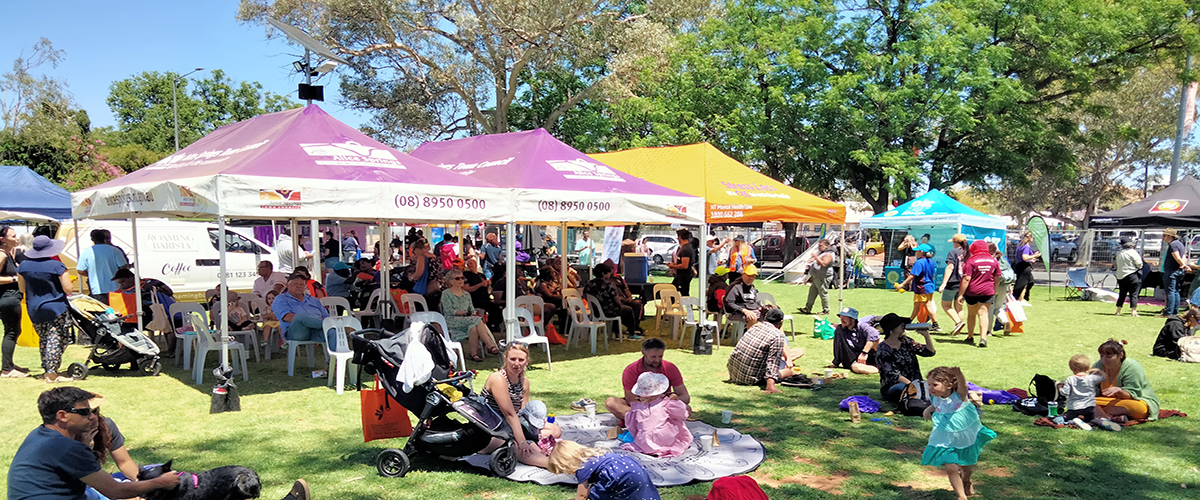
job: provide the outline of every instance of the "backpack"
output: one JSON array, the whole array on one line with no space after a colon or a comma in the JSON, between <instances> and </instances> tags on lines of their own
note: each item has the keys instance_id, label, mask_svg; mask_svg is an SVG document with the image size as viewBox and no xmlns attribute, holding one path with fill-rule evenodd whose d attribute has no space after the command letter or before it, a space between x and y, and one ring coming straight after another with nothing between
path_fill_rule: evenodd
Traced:
<instances>
[{"instance_id":1,"label":"backpack","mask_svg":"<svg viewBox=\"0 0 1200 500\"><path fill-rule=\"evenodd\" d=\"M1029 387L1029 398L1024 398L1012 403L1013 410L1031 416L1048 416L1048 403L1052 401L1057 402L1060 413L1065 412L1065 396L1059 393L1056 382L1048 376L1037 374L1031 380Z\"/></svg>"},{"instance_id":2,"label":"backpack","mask_svg":"<svg viewBox=\"0 0 1200 500\"><path fill-rule=\"evenodd\" d=\"M1180 361L1190 363L1200 363L1200 337L1192 336L1187 336L1179 339L1178 344L1180 352Z\"/></svg>"},{"instance_id":3,"label":"backpack","mask_svg":"<svg viewBox=\"0 0 1200 500\"><path fill-rule=\"evenodd\" d=\"M899 410L901 414L908 416L922 416L926 408L931 405L927 382L923 380L917 380L911 382L905 389L899 404Z\"/></svg>"}]
</instances>

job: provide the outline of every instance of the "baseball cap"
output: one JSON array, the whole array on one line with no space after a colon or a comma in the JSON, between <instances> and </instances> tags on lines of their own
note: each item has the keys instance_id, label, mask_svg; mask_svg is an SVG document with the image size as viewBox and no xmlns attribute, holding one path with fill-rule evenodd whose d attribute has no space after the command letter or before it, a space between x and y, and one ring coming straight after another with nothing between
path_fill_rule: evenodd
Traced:
<instances>
[{"instance_id":1,"label":"baseball cap","mask_svg":"<svg viewBox=\"0 0 1200 500\"><path fill-rule=\"evenodd\" d=\"M729 269L727 267L723 266L719 266L714 270L714 274L718 276L723 276L729 273Z\"/></svg>"},{"instance_id":2,"label":"baseball cap","mask_svg":"<svg viewBox=\"0 0 1200 500\"><path fill-rule=\"evenodd\" d=\"M743 274L746 274L756 276L759 274L756 265L746 265L743 269Z\"/></svg>"},{"instance_id":3,"label":"baseball cap","mask_svg":"<svg viewBox=\"0 0 1200 500\"><path fill-rule=\"evenodd\" d=\"M128 269L120 269L113 276L112 280L115 280L125 278L135 278L134 274Z\"/></svg>"},{"instance_id":4,"label":"baseball cap","mask_svg":"<svg viewBox=\"0 0 1200 500\"><path fill-rule=\"evenodd\" d=\"M334 271L347 270L351 269L349 265L343 262L338 262L333 265L332 270Z\"/></svg>"},{"instance_id":5,"label":"baseball cap","mask_svg":"<svg viewBox=\"0 0 1200 500\"><path fill-rule=\"evenodd\" d=\"M917 246L915 250L926 253L934 253L934 247L928 243L924 243Z\"/></svg>"},{"instance_id":6,"label":"baseball cap","mask_svg":"<svg viewBox=\"0 0 1200 500\"><path fill-rule=\"evenodd\" d=\"M953 243L957 243L964 242L968 239L967 238L965 234L958 233L960 234L956 234L947 242Z\"/></svg>"},{"instance_id":7,"label":"baseball cap","mask_svg":"<svg viewBox=\"0 0 1200 500\"><path fill-rule=\"evenodd\" d=\"M781 309L772 307L767 310L763 315L762 320L768 323L781 323L784 319L785 315Z\"/></svg>"},{"instance_id":8,"label":"baseball cap","mask_svg":"<svg viewBox=\"0 0 1200 500\"><path fill-rule=\"evenodd\" d=\"M858 312L856 309L847 307L842 309L838 314L838 316L844 316L853 319L858 320Z\"/></svg>"}]
</instances>

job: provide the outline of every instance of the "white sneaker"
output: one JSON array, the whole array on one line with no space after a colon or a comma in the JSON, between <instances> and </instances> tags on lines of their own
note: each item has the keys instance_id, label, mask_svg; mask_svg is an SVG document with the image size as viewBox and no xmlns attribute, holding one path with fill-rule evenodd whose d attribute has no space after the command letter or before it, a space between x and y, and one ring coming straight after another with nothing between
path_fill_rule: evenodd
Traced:
<instances>
[{"instance_id":1,"label":"white sneaker","mask_svg":"<svg viewBox=\"0 0 1200 500\"><path fill-rule=\"evenodd\" d=\"M1073 425L1074 424L1084 431L1088 431L1092 430L1092 426L1085 422L1080 418L1076 417L1070 421Z\"/></svg>"}]
</instances>

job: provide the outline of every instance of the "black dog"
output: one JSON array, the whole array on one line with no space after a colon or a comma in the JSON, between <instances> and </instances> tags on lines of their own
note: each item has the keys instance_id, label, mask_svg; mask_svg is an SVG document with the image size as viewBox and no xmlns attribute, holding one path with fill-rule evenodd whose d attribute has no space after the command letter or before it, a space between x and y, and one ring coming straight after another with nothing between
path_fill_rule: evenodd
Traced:
<instances>
[{"instance_id":1,"label":"black dog","mask_svg":"<svg viewBox=\"0 0 1200 500\"><path fill-rule=\"evenodd\" d=\"M259 497L261 489L260 477L250 468L239 466L224 466L195 474L191 473L181 473L177 488L154 490L145 495L145 500L246 500ZM152 479L172 470L172 460L162 465L143 468L138 475L139 480Z\"/></svg>"}]
</instances>

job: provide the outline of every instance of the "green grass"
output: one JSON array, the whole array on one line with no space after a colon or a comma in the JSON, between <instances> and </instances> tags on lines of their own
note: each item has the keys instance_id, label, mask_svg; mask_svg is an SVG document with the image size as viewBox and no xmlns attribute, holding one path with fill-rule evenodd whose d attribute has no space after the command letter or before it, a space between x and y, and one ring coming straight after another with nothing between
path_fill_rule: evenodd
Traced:
<instances>
[{"instance_id":1,"label":"green grass","mask_svg":"<svg viewBox=\"0 0 1200 500\"><path fill-rule=\"evenodd\" d=\"M256 469L264 482L263 498L280 498L297 476L308 479L317 498L513 498L554 499L570 497L574 488L517 483L491 477L483 470L435 459L417 458L413 472L399 480L377 476L374 459L383 448L403 446L403 439L361 443L358 395L350 390L340 397L301 368L293 379L286 376L285 361L278 359L251 365L251 381L241 383L242 412L208 415L210 378L201 386L192 385L183 371L172 364L157 378L99 371L78 385L106 396L105 413L120 423L133 457L144 464L175 458L176 468L195 471L235 463ZM1037 288L1026 333L993 340L989 349L977 349L944 335L935 335L938 356L922 360L923 371L939 365L960 365L971 381L988 388L1026 387L1035 372L1059 378L1068 374L1067 359L1078 352L1096 358L1096 346L1110 337L1128 339L1130 356L1144 364L1164 409L1177 409L1194 415L1133 427L1119 433L1043 429L1005 406L986 406L982 421L1000 435L983 452L975 485L984 498L1193 498L1200 485L1200 434L1193 419L1200 414L1199 367L1147 356L1163 320L1111 316L1113 305L1061 300L1061 288L1048 301L1046 288ZM734 411L734 427L763 441L767 451L766 461L755 473L771 498L953 498L941 472L918 464L930 427L918 418L896 417L894 427L867 421L854 425L835 407L842 398L859 393L878 398L878 377L852 375L816 392L787 388L783 394L767 396L757 389L724 383L728 343L712 356L695 356L671 345L666 358L681 366L699 419L718 424L720 410ZM569 401L587 396L597 400L620 393L619 370L638 357L636 344L629 341L590 357L585 349L553 348L554 371L546 370L545 355L535 348L530 376L534 394L559 414L569 413ZM6 404L0 407L0 463L8 464L25 435L37 425L36 396L48 387L37 379L0 381ZM845 302L866 314L911 311L911 296L876 290L847 290ZM831 356L830 341L813 340L811 319L797 314L797 343L809 352L799 363L806 372L818 372ZM767 283L759 288L774 293L788 312L801 305L808 288ZM706 494L709 483L662 489L665 500ZM18 348L17 359L22 366L38 366L37 349ZM81 347L70 347L67 361L81 361L87 354Z\"/></svg>"}]
</instances>

